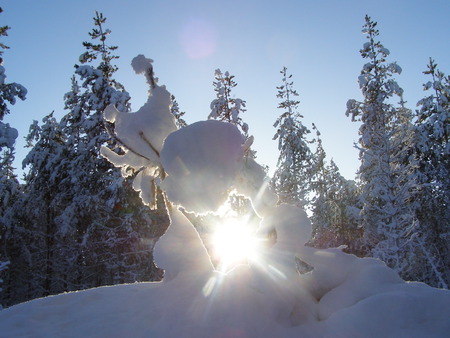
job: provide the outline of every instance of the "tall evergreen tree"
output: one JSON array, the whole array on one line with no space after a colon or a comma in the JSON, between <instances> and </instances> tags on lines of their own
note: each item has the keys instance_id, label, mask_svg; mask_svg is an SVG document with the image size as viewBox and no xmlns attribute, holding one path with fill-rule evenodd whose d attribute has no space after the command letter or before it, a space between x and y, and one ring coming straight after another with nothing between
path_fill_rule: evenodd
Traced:
<instances>
[{"instance_id":1,"label":"tall evergreen tree","mask_svg":"<svg viewBox=\"0 0 450 338\"><path fill-rule=\"evenodd\" d=\"M287 75L287 69L285 66L280 72L282 75L282 85L277 87L278 91L277 97L282 100L277 107L283 111L276 121L274 125L277 129L273 139L278 141L278 148L280 152L278 159L277 166L273 179L273 184L281 202L296 205L306 206L308 202L311 182L312 181L313 155L310 148L311 141L306 138L310 131L301 121L303 117L298 111L299 100L294 99L299 95L293 87L292 75Z\"/></svg>"},{"instance_id":2,"label":"tall evergreen tree","mask_svg":"<svg viewBox=\"0 0 450 338\"><path fill-rule=\"evenodd\" d=\"M169 220L164 208L152 212L143 204L128 179L122 179L120 171L100 156L100 146L106 146L117 152L121 151L107 132L112 127L103 120L103 110L110 104L114 104L121 112L129 109L129 95L113 77L117 67L111 63L116 57L111 53L117 48L106 45L106 38L110 31L104 28L105 18L97 12L94 21L95 27L90 34L94 42L83 42L87 51L80 56L81 65L76 65L75 75L71 79L71 91L65 95L65 108L68 112L59 123L50 115L45 118L42 125L33 122L27 140L31 149L23 164L30 170L25 177L24 192L20 207L26 216L16 228L15 239L29 239L24 250L19 250L21 243L12 243L18 256L14 258L18 268L11 269L16 277L8 287L8 305L45 295L110 284L160 279L160 273L153 263L152 248L157 237L161 235L160 228L168 225Z\"/></svg>"},{"instance_id":3,"label":"tall evergreen tree","mask_svg":"<svg viewBox=\"0 0 450 338\"><path fill-rule=\"evenodd\" d=\"M358 226L359 205L358 200L357 188L354 182L346 180L339 172L339 169L332 159L328 165L325 161L325 152L322 146L322 142L317 128L313 124L313 129L316 129L317 137L316 136L317 146L314 156L314 166L313 170L314 174L311 186L311 190L313 194L311 205L312 216L310 217L313 228L313 236L312 245L323 248L336 247L343 245L347 245L347 251L356 254L360 254L361 237L361 232Z\"/></svg>"},{"instance_id":4,"label":"tall evergreen tree","mask_svg":"<svg viewBox=\"0 0 450 338\"><path fill-rule=\"evenodd\" d=\"M62 227L66 223L75 228L75 240L79 249L76 266L82 267L76 284L82 288L99 285L155 279L157 271L152 264L152 247L145 244L144 238L151 234L152 217L160 222L168 222L167 215L151 215L133 190L129 181L122 179L120 171L114 167L100 155L100 146L106 146L115 151L120 152L118 145L107 131L114 127L103 119L103 111L109 104L114 104L119 111L129 111L129 95L121 84L113 78L117 68L112 62L119 57L112 54L118 47L106 44L107 37L111 31L104 28L106 18L100 13L96 12L94 19L95 28L89 34L93 41L83 43L87 51L80 56L80 65L76 65L75 73L82 82L80 86L73 78L71 92L66 95L66 107L70 110L63 120L63 131L67 136L70 162L67 168L71 181L62 196L66 203L63 212L57 217ZM98 60L97 66L92 65Z\"/></svg>"},{"instance_id":5,"label":"tall evergreen tree","mask_svg":"<svg viewBox=\"0 0 450 338\"><path fill-rule=\"evenodd\" d=\"M7 45L0 43L0 215L0 227L4 220L1 220L5 216L6 210L10 205L17 190L18 186L18 182L14 173L12 164L14 160L14 155L15 151L14 146L18 133L16 129L11 127L7 122L6 125L3 121L4 116L10 112L8 104L14 105L16 102L16 98L20 98L21 100L25 100L27 91L22 85L15 83L6 83L6 78L5 69L3 65L3 54L5 49L10 49ZM7 33L10 28L9 26L2 26L0 29L0 36L7 36ZM4 11L0 8L0 14Z\"/></svg>"},{"instance_id":6,"label":"tall evergreen tree","mask_svg":"<svg viewBox=\"0 0 450 338\"><path fill-rule=\"evenodd\" d=\"M22 100L25 100L27 92L26 88L21 85L17 83L6 83L6 78L5 69L3 66L3 54L4 50L10 48L5 44L0 42L0 121L2 121L5 115L10 112L8 104L14 105L16 101L16 97ZM5 26L0 27L0 36L8 36L8 31L10 27L5 25ZM4 12L0 6L0 13Z\"/></svg>"},{"instance_id":7,"label":"tall evergreen tree","mask_svg":"<svg viewBox=\"0 0 450 338\"><path fill-rule=\"evenodd\" d=\"M428 275L428 284L444 287L450 286L450 269L447 263L450 259L450 155L450 76L446 76L443 72L439 70L434 60L430 59L427 70L423 72L431 77L430 81L424 84L424 90L430 93L418 103L416 130L418 140L417 145L418 156L420 161L419 178L422 187L419 198L420 208L417 215L423 227L421 240L428 253L427 257L433 258L432 270Z\"/></svg>"},{"instance_id":8,"label":"tall evergreen tree","mask_svg":"<svg viewBox=\"0 0 450 338\"><path fill-rule=\"evenodd\" d=\"M17 202L21 212L15 214L16 225L14 231L15 237L19 237L27 243L25 250L12 244L10 250L15 249L15 253L11 258L12 266L6 298L10 305L30 299L49 295L57 290L61 292L65 290L64 286L66 273L68 252L62 247L61 234L55 222L56 211L58 207L53 197L58 195L61 181L55 174L60 173L57 169L65 160L64 138L58 123L52 113L44 118L41 127L36 120L30 127L30 132L26 138L27 146L32 149L23 161L23 168L28 168L28 172L24 175L23 193L21 199Z\"/></svg>"},{"instance_id":9,"label":"tall evergreen tree","mask_svg":"<svg viewBox=\"0 0 450 338\"><path fill-rule=\"evenodd\" d=\"M393 225L389 215L393 211L391 191L392 187L390 161L390 135L392 123L395 113L395 107L387 101L395 95L400 96L403 93L391 75L402 71L395 63L387 63L386 58L390 53L380 42L375 40L379 34L376 28L377 23L373 21L366 15L363 31L367 36L368 40L360 51L362 57L370 61L364 65L358 80L365 101L359 102L352 100L348 100L346 116L351 116L353 121L361 121L359 145L361 166L358 172L362 188L363 209L361 214L362 218L362 223L366 233L366 239L371 249L381 240L379 229Z\"/></svg>"},{"instance_id":10,"label":"tall evergreen tree","mask_svg":"<svg viewBox=\"0 0 450 338\"><path fill-rule=\"evenodd\" d=\"M14 172L13 163L15 154L15 150L14 146L18 133L16 129L11 127L8 123L4 123L3 119L6 114L10 113L9 105L14 105L17 98L25 101L27 90L23 86L17 83L7 83L6 78L5 69L3 65L3 54L4 50L10 48L6 45L0 42L0 280L9 278L3 278L7 272L6 268L9 264L10 260L12 254L9 249L9 245L13 240L10 235L14 230L15 224L13 216L15 204L20 197L19 183ZM0 36L6 36L10 27L3 25L0 29ZM0 7L0 14L3 10Z\"/></svg>"},{"instance_id":11,"label":"tall evergreen tree","mask_svg":"<svg viewBox=\"0 0 450 338\"><path fill-rule=\"evenodd\" d=\"M361 164L359 171L362 207L361 214L361 224L364 229L364 238L367 249L374 256L383 259L388 265L407 277L411 260L409 243L417 225L415 217L414 192L417 188L415 169L417 164L411 151L413 147L410 122L403 106L395 107L392 101L393 98L402 96L402 90L392 76L401 72L401 68L395 63L385 61L390 52L377 39L379 32L376 28L377 24L366 15L363 30L369 40L360 51L362 57L369 60L364 66L359 77L359 84L364 98L363 102L348 100L346 114L351 116L353 121L361 121L359 145Z\"/></svg>"}]
</instances>

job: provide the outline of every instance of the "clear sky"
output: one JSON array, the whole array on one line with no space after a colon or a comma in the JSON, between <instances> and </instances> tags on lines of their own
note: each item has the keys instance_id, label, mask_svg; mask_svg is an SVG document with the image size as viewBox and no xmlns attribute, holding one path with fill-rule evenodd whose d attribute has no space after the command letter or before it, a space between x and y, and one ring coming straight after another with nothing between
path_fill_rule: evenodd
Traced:
<instances>
[{"instance_id":1,"label":"clear sky","mask_svg":"<svg viewBox=\"0 0 450 338\"><path fill-rule=\"evenodd\" d=\"M366 13L378 22L381 43L392 52L388 61L397 61L404 71L397 81L405 91L408 108L414 108L417 101L423 97L422 84L429 79L422 74L430 56L434 58L442 71L449 75L450 35L450 0L434 0L327 1L319 0L205 0L201 1L97 0L5 0L1 5L4 11L0 16L0 24L10 26L9 36L0 40L12 48L4 52L4 64L8 82L18 82L28 89L27 101L18 101L4 120L20 131L16 146L17 167L21 168L21 162L28 150L23 149L25 136L31 123L54 111L57 118L63 117L63 95L70 90L70 80L79 57L85 50L81 42L88 40L96 9L107 17L106 27L112 30L108 43L119 46L116 54L120 56L116 78L131 94L133 111L137 110L146 100L147 88L143 77L134 74L130 65L131 59L139 53L154 59L155 74L175 96L189 123L208 118L210 101L215 97L212 84L216 68L235 74L238 85L234 90L235 96L247 101L247 111L242 116L255 138L254 146L260 163L268 165L274 170L278 154L277 142L272 140L275 130L272 125L281 112L277 107L276 88L281 82L280 70L285 65L293 75L294 85L300 95L300 111L304 116L304 123L308 128L314 122L321 132L325 150L329 159L333 158L346 178L353 179L359 165L358 152L352 145L358 140L358 125L345 116L347 99L363 99L356 80L365 61L360 56L359 51L366 39L361 31Z\"/></svg>"}]
</instances>

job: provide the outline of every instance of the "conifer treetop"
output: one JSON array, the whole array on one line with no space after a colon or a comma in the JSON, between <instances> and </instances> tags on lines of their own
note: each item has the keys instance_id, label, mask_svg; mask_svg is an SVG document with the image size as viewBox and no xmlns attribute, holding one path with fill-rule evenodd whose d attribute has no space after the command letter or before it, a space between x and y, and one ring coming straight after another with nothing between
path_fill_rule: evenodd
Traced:
<instances>
[{"instance_id":1,"label":"conifer treetop","mask_svg":"<svg viewBox=\"0 0 450 338\"><path fill-rule=\"evenodd\" d=\"M93 28L89 35L93 40L99 40L100 42L96 44L91 42L85 41L83 42L83 46L88 50L80 56L80 63L84 64L92 61L97 59L100 54L103 61L115 59L120 58L117 56L112 56L110 51L114 51L119 47L115 46L110 46L106 44L107 36L111 33L111 29L104 29L102 25L106 23L106 19L101 12L100 14L97 10L94 18L93 16L94 24L97 28Z\"/></svg>"},{"instance_id":2,"label":"conifer treetop","mask_svg":"<svg viewBox=\"0 0 450 338\"><path fill-rule=\"evenodd\" d=\"M208 119L215 119L231 123L239 127L246 137L248 136L248 126L238 114L245 112L246 103L247 102L239 98L232 98L231 91L237 84L234 80L235 76L230 74L227 70L224 74L220 69L216 69L215 74L215 81L213 82L214 90L216 93L216 98L211 103L211 112L208 117Z\"/></svg>"},{"instance_id":3,"label":"conifer treetop","mask_svg":"<svg viewBox=\"0 0 450 338\"><path fill-rule=\"evenodd\" d=\"M376 28L377 22L373 21L370 17L366 15L362 33L367 35L366 37L369 41L363 44L363 48L360 51L361 56L369 61L364 65L358 78L358 83L364 97L364 102L359 102L355 100L348 100L346 115L352 117L352 121L358 121L360 118L365 119L363 112L369 110L373 112L386 110L384 106L386 104L386 100L395 95L401 96L404 92L393 78L393 74L401 74L402 69L396 62L388 63L386 59L390 54L390 51L381 44L377 39L379 32ZM371 108L368 108L370 104Z\"/></svg>"},{"instance_id":4,"label":"conifer treetop","mask_svg":"<svg viewBox=\"0 0 450 338\"><path fill-rule=\"evenodd\" d=\"M8 31L10 28L10 27L6 25L0 27L0 36L6 36L8 35ZM0 42L0 64L2 64L2 59L1 57L4 51L2 50L6 49L9 49L9 46L5 45L5 44ZM3 11L3 10L0 6L0 13L4 12Z\"/></svg>"},{"instance_id":5,"label":"conifer treetop","mask_svg":"<svg viewBox=\"0 0 450 338\"><path fill-rule=\"evenodd\" d=\"M84 40L83 45L87 50L79 56L79 62L83 65L91 64L94 60L101 59L98 68L107 82L117 89L124 89L123 85L116 81L112 78L113 74L118 70L117 66L112 64L112 61L120 57L111 53L119 48L116 46L106 44L107 35L111 34L111 30L103 27L106 22L106 19L103 14L96 11L93 18L95 27L88 33L92 40L92 42ZM75 67L82 77L89 77L91 72L84 66L75 65Z\"/></svg>"},{"instance_id":6,"label":"conifer treetop","mask_svg":"<svg viewBox=\"0 0 450 338\"><path fill-rule=\"evenodd\" d=\"M13 106L16 102L16 97L22 100L26 100L27 89L21 85L17 83L6 83L6 78L5 69L3 66L3 60L2 56L5 49L10 49L6 44L0 43L0 121L2 121L4 116L10 112L8 107L7 102ZM0 37L8 35L7 31L11 28L7 25L0 27ZM0 13L4 12L0 6Z\"/></svg>"}]
</instances>

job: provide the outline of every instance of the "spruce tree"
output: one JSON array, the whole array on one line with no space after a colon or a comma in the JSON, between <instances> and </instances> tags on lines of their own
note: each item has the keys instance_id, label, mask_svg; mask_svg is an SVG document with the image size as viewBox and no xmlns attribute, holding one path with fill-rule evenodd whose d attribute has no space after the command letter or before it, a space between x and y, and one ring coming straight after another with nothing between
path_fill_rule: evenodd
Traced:
<instances>
[{"instance_id":1,"label":"spruce tree","mask_svg":"<svg viewBox=\"0 0 450 338\"><path fill-rule=\"evenodd\" d=\"M11 244L16 240L20 242L19 251L26 245L22 239L13 237L16 222L14 218L16 203L21 196L20 185L14 172L13 163L15 155L15 141L18 136L17 130L9 125L9 123L4 123L3 119L6 114L10 113L9 105L14 105L17 99L25 100L27 92L26 88L17 83L7 83L6 78L5 69L3 65L3 56L4 50L10 48L5 44L0 42L0 284L3 279L7 284L11 274L10 266L11 257L17 253L11 250ZM2 26L0 29L0 36L7 36L10 26ZM0 300L0 304L6 304ZM3 11L0 7L0 13Z\"/></svg>"},{"instance_id":2,"label":"spruce tree","mask_svg":"<svg viewBox=\"0 0 450 338\"><path fill-rule=\"evenodd\" d=\"M46 175L50 177L48 183L59 182L52 187L57 189L52 195L49 208L43 208L41 218L46 217L45 212L49 215L47 223L43 223L48 231L45 236L51 239L49 255L53 257L53 267L57 264L54 260L59 258L64 268L48 275L54 275L54 280L45 281L51 294L63 291L82 289L101 285L158 279L158 271L152 263L152 245L155 235L152 223L167 222L167 215L150 214L148 208L142 204L137 193L133 191L130 181L122 179L119 169L115 168L100 155L100 148L104 145L117 152L121 151L114 139L109 136L109 131L114 127L103 120L103 110L112 103L121 111L129 111L129 95L114 78L117 68L112 62L118 57L112 54L118 47L108 45L107 40L110 30L104 28L106 19L102 14L97 12L94 18L95 28L89 34L93 41L82 43L87 51L80 56L80 64L75 65L75 74L71 80L71 91L65 95L65 108L68 112L54 129L61 133L62 148L52 152L52 156L61 160L48 171L31 169L40 167L31 154L40 153L39 146L44 140L53 139L46 127L42 130L29 155L30 175L28 180L29 190L44 193L47 188L41 186L46 179ZM64 256L56 258L55 251Z\"/></svg>"},{"instance_id":3,"label":"spruce tree","mask_svg":"<svg viewBox=\"0 0 450 338\"><path fill-rule=\"evenodd\" d=\"M6 210L12 203L18 188L18 182L13 169L13 164L15 151L14 146L18 133L16 129L11 127L8 123L3 122L4 116L10 112L8 104L13 105L16 103L16 97L25 101L27 91L22 85L15 83L7 83L6 78L5 69L3 65L3 54L5 49L10 49L7 45L0 43L0 216L0 227L4 226ZM10 26L2 26L0 29L0 36L7 36ZM4 11L0 8L0 14Z\"/></svg>"},{"instance_id":4,"label":"spruce tree","mask_svg":"<svg viewBox=\"0 0 450 338\"><path fill-rule=\"evenodd\" d=\"M22 100L25 100L27 92L26 88L21 85L17 83L6 83L6 78L5 69L3 66L3 56L4 50L10 48L5 44L0 42L0 121L2 121L5 115L10 112L8 104L14 105L16 101L16 97ZM8 36L8 31L10 27L5 25L0 27L0 36ZM4 12L0 6L0 13Z\"/></svg>"},{"instance_id":5,"label":"spruce tree","mask_svg":"<svg viewBox=\"0 0 450 338\"><path fill-rule=\"evenodd\" d=\"M214 119L231 123L237 126L241 131L245 137L248 137L248 126L242 119L240 115L246 111L246 101L242 100L243 99L233 97L232 93L232 89L238 86L234 79L235 75L230 75L228 71L222 73L220 69L216 69L215 74L215 81L213 82L214 90L216 93L216 98L211 103L211 112L208 117L208 119Z\"/></svg>"},{"instance_id":6,"label":"spruce tree","mask_svg":"<svg viewBox=\"0 0 450 338\"><path fill-rule=\"evenodd\" d=\"M361 121L359 145L361 165L358 173L362 189L361 193L363 202L363 208L361 213L363 226L365 231L367 245L372 248L381 240L379 229L393 225L389 215L393 210L391 193L392 185L390 178L391 171L390 164L391 149L389 141L392 123L395 112L395 107L388 100L394 96L402 94L401 90L391 75L402 71L395 63L387 63L386 58L390 53L380 42L375 40L379 34L376 22L372 21L370 17L366 16L362 32L367 35L368 40L360 51L362 57L370 61L364 65L358 80L364 99L363 103L352 100L348 100L346 116L352 116L352 121Z\"/></svg>"},{"instance_id":7,"label":"spruce tree","mask_svg":"<svg viewBox=\"0 0 450 338\"><path fill-rule=\"evenodd\" d=\"M368 253L383 260L391 267L406 277L412 261L410 241L418 225L415 216L414 194L418 187L415 172L417 163L412 152L413 146L409 117L403 105L402 90L392 76L401 73L401 68L395 63L388 63L386 59L390 53L377 39L379 32L376 28L377 23L366 15L363 30L368 40L360 51L363 58L370 61L364 65L358 80L365 101L348 100L346 114L351 116L353 121L361 121L359 145L361 165L358 173L360 181L362 210L361 211L361 225L364 230L364 243ZM400 106L395 106L392 101L396 97L400 99Z\"/></svg>"},{"instance_id":8,"label":"spruce tree","mask_svg":"<svg viewBox=\"0 0 450 338\"><path fill-rule=\"evenodd\" d=\"M417 151L420 162L419 173L419 179L422 187L419 195L420 207L417 214L423 229L420 239L424 248L428 253L427 257L431 257L433 261L428 276L424 276L429 284L441 287L448 287L450 283L450 269L447 263L450 259L450 211L449 207L450 201L450 118L450 76L446 76L443 72L439 70L434 60L430 58L425 74L431 78L423 87L429 94L417 103L419 108L416 112Z\"/></svg>"},{"instance_id":9,"label":"spruce tree","mask_svg":"<svg viewBox=\"0 0 450 338\"><path fill-rule=\"evenodd\" d=\"M311 204L311 210L312 214L310 218L313 228L313 234L312 245L322 248L337 247L343 245L347 246L347 251L356 254L360 254L359 250L361 238L361 232L358 228L358 213L359 215L357 189L355 183L347 180L339 173L339 169L332 159L328 165L325 160L326 155L322 145L320 134L314 124L313 126L317 133L316 140L317 146L314 155L313 178L311 184L312 197Z\"/></svg>"},{"instance_id":10,"label":"spruce tree","mask_svg":"<svg viewBox=\"0 0 450 338\"><path fill-rule=\"evenodd\" d=\"M292 75L287 75L287 69L285 66L280 72L282 75L282 85L277 87L278 91L277 97L283 100L279 103L278 108L282 109L282 113L275 122L274 127L277 129L273 139L278 141L278 149L280 153L278 158L277 167L272 182L281 202L305 207L308 203L311 181L312 181L313 155L309 145L313 141L306 139L310 131L302 122L303 117L298 111L299 100L294 99L299 95L293 86Z\"/></svg>"},{"instance_id":11,"label":"spruce tree","mask_svg":"<svg viewBox=\"0 0 450 338\"><path fill-rule=\"evenodd\" d=\"M62 172L59 167L64 165L67 154L64 135L58 122L52 113L44 118L41 125L34 121L26 138L27 147L31 149L23 161L23 168L28 170L24 176L23 195L19 205L22 211L21 221L23 236L28 236L28 255L32 265L27 269L20 269L20 264L15 264L19 270L16 275L21 277L13 281L15 288L19 288L24 279L31 281L26 296L18 294L10 295L10 302L21 302L29 299L66 291L68 269L67 259L75 254L75 248L63 240L65 233L57 224L56 217L59 210L59 203L55 196L59 196L65 178L58 175ZM13 258L13 263L16 259L20 262L22 258L20 254Z\"/></svg>"}]
</instances>

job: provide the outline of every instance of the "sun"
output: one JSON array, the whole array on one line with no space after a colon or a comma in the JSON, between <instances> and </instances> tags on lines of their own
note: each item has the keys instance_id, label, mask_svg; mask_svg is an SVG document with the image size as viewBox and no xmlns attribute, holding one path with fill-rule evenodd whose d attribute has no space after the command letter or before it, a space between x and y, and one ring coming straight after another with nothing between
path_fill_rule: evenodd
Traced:
<instances>
[{"instance_id":1,"label":"sun","mask_svg":"<svg viewBox=\"0 0 450 338\"><path fill-rule=\"evenodd\" d=\"M219 263L218 270L224 272L228 271L238 264L245 264L255 259L256 258L257 240L254 230L244 222L236 218L229 218L223 223L217 226L217 229L214 234L212 242L214 250L214 254Z\"/></svg>"}]
</instances>

